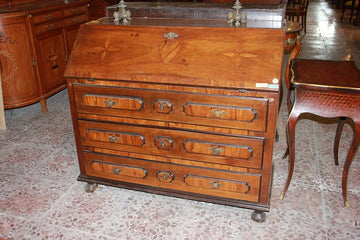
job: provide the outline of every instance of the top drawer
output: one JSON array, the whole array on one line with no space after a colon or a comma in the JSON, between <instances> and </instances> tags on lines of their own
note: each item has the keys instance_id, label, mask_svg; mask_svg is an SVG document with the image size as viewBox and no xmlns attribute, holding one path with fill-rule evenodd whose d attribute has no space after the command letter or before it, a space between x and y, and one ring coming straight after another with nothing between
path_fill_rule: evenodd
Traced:
<instances>
[{"instance_id":1,"label":"top drawer","mask_svg":"<svg viewBox=\"0 0 360 240\"><path fill-rule=\"evenodd\" d=\"M265 132L267 123L267 116L269 100L265 98L246 97L205 94L181 92L139 89L100 87L93 87L74 84L74 89L76 106L79 113L87 113L143 119L178 123L220 127Z\"/></svg>"},{"instance_id":2,"label":"top drawer","mask_svg":"<svg viewBox=\"0 0 360 240\"><path fill-rule=\"evenodd\" d=\"M74 6L67 8L64 9L64 16L65 18L68 17L81 14L86 13L87 9L86 5L76 5L78 6Z\"/></svg>"},{"instance_id":3,"label":"top drawer","mask_svg":"<svg viewBox=\"0 0 360 240\"><path fill-rule=\"evenodd\" d=\"M54 10L50 11L44 12L40 14L33 14L32 16L32 20L33 24L37 24L45 22L50 21L61 19L62 15L60 10Z\"/></svg>"}]
</instances>

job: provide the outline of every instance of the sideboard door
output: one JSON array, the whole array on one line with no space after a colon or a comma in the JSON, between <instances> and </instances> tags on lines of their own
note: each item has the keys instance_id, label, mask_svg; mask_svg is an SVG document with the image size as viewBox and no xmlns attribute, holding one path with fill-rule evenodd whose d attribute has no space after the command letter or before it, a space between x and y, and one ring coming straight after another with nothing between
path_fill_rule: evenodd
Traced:
<instances>
[{"instance_id":1,"label":"sideboard door","mask_svg":"<svg viewBox=\"0 0 360 240\"><path fill-rule=\"evenodd\" d=\"M64 86L65 80L62 75L65 69L65 62L66 56L65 43L62 31L62 29L59 31L46 37L37 37L39 48L38 53L40 56L39 68L42 74L40 75L42 76L41 80L44 92L47 93L59 87Z\"/></svg>"},{"instance_id":2,"label":"sideboard door","mask_svg":"<svg viewBox=\"0 0 360 240\"><path fill-rule=\"evenodd\" d=\"M0 18L0 56L2 83L4 106L5 108L12 107L20 107L30 103L39 96L39 91L35 73L35 61L31 49L29 37L29 29L26 24L26 16L19 16L21 17L7 18Z\"/></svg>"}]
</instances>

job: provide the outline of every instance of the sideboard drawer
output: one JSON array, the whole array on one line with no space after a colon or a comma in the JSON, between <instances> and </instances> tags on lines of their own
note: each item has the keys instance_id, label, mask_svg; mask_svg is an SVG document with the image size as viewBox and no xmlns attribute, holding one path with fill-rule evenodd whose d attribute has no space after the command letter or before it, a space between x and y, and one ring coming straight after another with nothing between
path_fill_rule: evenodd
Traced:
<instances>
[{"instance_id":1,"label":"sideboard drawer","mask_svg":"<svg viewBox=\"0 0 360 240\"><path fill-rule=\"evenodd\" d=\"M67 17L77 15L84 13L88 12L87 11L87 9L86 5L82 4L83 5L79 5L70 7L64 9L63 14L64 12L64 17Z\"/></svg>"},{"instance_id":2,"label":"sideboard drawer","mask_svg":"<svg viewBox=\"0 0 360 240\"><path fill-rule=\"evenodd\" d=\"M257 202L259 198L261 176L256 174L240 173L222 171L218 171L202 168L196 168L187 166L156 162L120 156L100 154L89 152L83 152L85 164L86 173L90 176L98 177L107 179L163 188L173 189L181 191L205 194L214 196L244 200Z\"/></svg>"},{"instance_id":3,"label":"sideboard drawer","mask_svg":"<svg viewBox=\"0 0 360 240\"><path fill-rule=\"evenodd\" d=\"M54 30L59 29L61 29L63 26L62 20L57 20L59 21L52 21L43 23L38 25L34 27L34 31L36 35L37 35Z\"/></svg>"},{"instance_id":4,"label":"sideboard drawer","mask_svg":"<svg viewBox=\"0 0 360 240\"><path fill-rule=\"evenodd\" d=\"M78 24L85 23L87 20L87 16L86 14L82 14L80 15L69 17L64 19L65 26L70 26Z\"/></svg>"},{"instance_id":5,"label":"sideboard drawer","mask_svg":"<svg viewBox=\"0 0 360 240\"><path fill-rule=\"evenodd\" d=\"M33 24L40 24L40 23L52 21L61 20L62 17L61 10L55 10L51 11L47 11L39 14L32 14L31 19Z\"/></svg>"},{"instance_id":6,"label":"sideboard drawer","mask_svg":"<svg viewBox=\"0 0 360 240\"><path fill-rule=\"evenodd\" d=\"M210 163L261 169L262 165L262 157L264 145L264 139L247 137L235 137L200 133L176 130L171 130L155 128L96 122L79 120L79 124L81 139L81 143L85 146L97 147L121 151L136 152L134 153L145 152L152 155L166 157L173 157Z\"/></svg>"},{"instance_id":7,"label":"sideboard drawer","mask_svg":"<svg viewBox=\"0 0 360 240\"><path fill-rule=\"evenodd\" d=\"M74 85L76 104L79 113L101 114L111 116L117 116L142 119L170 122L176 122L184 124L191 124L248 130L265 132L267 124L267 115L269 102L268 98L254 97L227 96L211 94L178 92L170 91L142 89L135 89L115 87L97 87L86 85Z\"/></svg>"}]
</instances>

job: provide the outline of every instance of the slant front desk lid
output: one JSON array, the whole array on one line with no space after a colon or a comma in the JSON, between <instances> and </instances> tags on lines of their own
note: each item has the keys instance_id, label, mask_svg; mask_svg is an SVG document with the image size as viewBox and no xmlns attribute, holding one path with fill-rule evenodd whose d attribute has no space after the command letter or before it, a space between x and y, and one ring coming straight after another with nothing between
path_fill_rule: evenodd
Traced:
<instances>
[{"instance_id":1,"label":"slant front desk lid","mask_svg":"<svg viewBox=\"0 0 360 240\"><path fill-rule=\"evenodd\" d=\"M246 12L247 20L238 26L227 23L227 14L233 12L232 4L196 3L128 3L127 8L131 13L131 20L127 23L117 22L111 17L117 6L108 8L108 17L87 23L80 27L64 77L72 77L119 80L141 82L161 83L232 88L239 88L278 91L281 74L281 69L285 31L283 25L284 5L249 5L243 4L242 13Z\"/></svg>"}]
</instances>

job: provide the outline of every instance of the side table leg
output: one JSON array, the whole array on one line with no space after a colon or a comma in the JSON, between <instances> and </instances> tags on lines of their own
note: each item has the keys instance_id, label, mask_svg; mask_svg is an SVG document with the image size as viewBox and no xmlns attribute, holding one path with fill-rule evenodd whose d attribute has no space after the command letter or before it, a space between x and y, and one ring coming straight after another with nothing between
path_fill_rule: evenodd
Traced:
<instances>
[{"instance_id":1,"label":"side table leg","mask_svg":"<svg viewBox=\"0 0 360 240\"><path fill-rule=\"evenodd\" d=\"M339 165L338 160L338 152L340 139L341 135L345 122L346 118L344 117L340 117L337 127L335 138L333 151L334 155L335 165L337 166Z\"/></svg>"},{"instance_id":2,"label":"side table leg","mask_svg":"<svg viewBox=\"0 0 360 240\"><path fill-rule=\"evenodd\" d=\"M295 152L295 128L300 112L299 113L294 105L293 109L289 117L288 122L287 130L288 134L288 139L289 159L289 167L288 174L285 185L281 194L279 197L280 200L284 200L283 199L287 191L291 181L293 173L294 168Z\"/></svg>"},{"instance_id":3,"label":"side table leg","mask_svg":"<svg viewBox=\"0 0 360 240\"><path fill-rule=\"evenodd\" d=\"M342 180L342 189L343 199L345 207L351 206L350 205L348 200L347 191L347 185L349 168L350 168L354 155L358 146L359 146L360 140L360 120L356 120L354 121L355 127L354 138L351 146L346 159L344 166Z\"/></svg>"}]
</instances>

